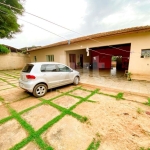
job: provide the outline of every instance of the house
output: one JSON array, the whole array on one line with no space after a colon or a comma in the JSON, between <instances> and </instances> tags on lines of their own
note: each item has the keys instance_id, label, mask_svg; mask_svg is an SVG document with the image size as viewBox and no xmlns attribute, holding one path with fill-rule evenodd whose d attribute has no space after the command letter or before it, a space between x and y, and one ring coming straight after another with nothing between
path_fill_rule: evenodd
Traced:
<instances>
[{"instance_id":1,"label":"house","mask_svg":"<svg viewBox=\"0 0 150 150\"><path fill-rule=\"evenodd\" d=\"M113 31L94 34L73 39L56 43L41 47L29 50L31 58L31 62L42 61L54 61L64 63L73 68L76 69L79 65L84 68L85 67L92 66L93 69L111 69L111 61L113 56L117 57L117 69L123 69L124 71L128 70L132 75L132 79L149 80L150 82L150 56L149 58L150 50L150 26L141 26L139 27L135 27L118 30Z\"/></svg>"}]
</instances>

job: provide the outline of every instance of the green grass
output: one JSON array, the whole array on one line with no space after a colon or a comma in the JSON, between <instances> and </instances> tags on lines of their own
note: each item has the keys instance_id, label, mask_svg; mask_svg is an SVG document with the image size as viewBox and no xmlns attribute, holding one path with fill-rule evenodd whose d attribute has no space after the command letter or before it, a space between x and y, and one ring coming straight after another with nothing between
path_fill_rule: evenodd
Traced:
<instances>
[{"instance_id":1,"label":"green grass","mask_svg":"<svg viewBox=\"0 0 150 150\"><path fill-rule=\"evenodd\" d=\"M51 127L62 119L64 116L69 115L81 122L83 123L88 121L88 119L86 116L82 116L73 112L72 110L76 108L79 105L84 102L89 102L93 103L96 102L88 99L95 94L99 94L99 89L93 90L95 91L91 91L84 89L83 89L80 87L75 87L75 88L69 91L65 92L60 92L60 95L53 97L48 100L43 99L45 98L40 98L38 99L42 102L38 104L28 108L20 112L18 112L9 106L9 103L7 106L8 110L9 109L11 116L5 118L1 120L0 119L0 124L2 124L14 118L15 119L18 121L23 128L23 129L27 131L28 135L28 136L19 143L15 145L10 149L13 150L18 150L22 148L30 142L33 141L38 145L41 150L53 150L53 148L45 142L44 141L41 137L41 135L45 132ZM42 105L49 105L54 108L55 108L60 111L60 115L59 115L48 122L39 129L36 132L34 129L28 122L21 117L21 115L29 111L38 107ZM53 100L54 100L65 95L70 96L79 99L79 101L68 109L55 104ZM73 95L74 94L70 93L78 89L84 90L90 92L89 95L84 98L79 96ZM94 139L91 143L87 149L88 150L97 150L100 145L100 140L98 140ZM4 102L4 99L0 97L0 101ZM115 99L115 96L110 95L106 95L108 96L114 97ZM96 136L99 137L99 134ZM105 95L107 94L103 94Z\"/></svg>"},{"instance_id":2,"label":"green grass","mask_svg":"<svg viewBox=\"0 0 150 150\"><path fill-rule=\"evenodd\" d=\"M138 109L136 110L138 114L140 114L144 111L140 108L136 108Z\"/></svg>"},{"instance_id":3,"label":"green grass","mask_svg":"<svg viewBox=\"0 0 150 150\"><path fill-rule=\"evenodd\" d=\"M119 100L123 99L123 94L125 93L118 93L116 97L116 100Z\"/></svg>"},{"instance_id":4,"label":"green grass","mask_svg":"<svg viewBox=\"0 0 150 150\"><path fill-rule=\"evenodd\" d=\"M150 148L147 148L141 147L140 150L150 150Z\"/></svg>"},{"instance_id":5,"label":"green grass","mask_svg":"<svg viewBox=\"0 0 150 150\"><path fill-rule=\"evenodd\" d=\"M148 102L144 103L146 105L150 106L150 98L148 98Z\"/></svg>"},{"instance_id":6,"label":"green grass","mask_svg":"<svg viewBox=\"0 0 150 150\"><path fill-rule=\"evenodd\" d=\"M1 81L5 82L10 85L14 87L18 87L16 85L12 84L6 80L1 78L0 79Z\"/></svg>"},{"instance_id":7,"label":"green grass","mask_svg":"<svg viewBox=\"0 0 150 150\"><path fill-rule=\"evenodd\" d=\"M100 144L100 140L96 140L94 138L92 142L87 149L88 150L97 150L99 148Z\"/></svg>"}]
</instances>

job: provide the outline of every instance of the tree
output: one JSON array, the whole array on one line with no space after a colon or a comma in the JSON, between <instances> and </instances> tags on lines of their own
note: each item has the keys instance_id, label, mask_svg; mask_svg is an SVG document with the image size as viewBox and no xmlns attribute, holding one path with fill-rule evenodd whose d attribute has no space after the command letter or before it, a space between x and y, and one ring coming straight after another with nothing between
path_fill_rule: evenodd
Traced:
<instances>
[{"instance_id":1,"label":"tree","mask_svg":"<svg viewBox=\"0 0 150 150\"><path fill-rule=\"evenodd\" d=\"M10 50L6 47L2 45L0 45L0 54L6 54L10 52Z\"/></svg>"},{"instance_id":2,"label":"tree","mask_svg":"<svg viewBox=\"0 0 150 150\"><path fill-rule=\"evenodd\" d=\"M21 27L17 22L17 15L22 15L24 9L21 3L21 0L0 0L0 2L6 4L10 6L10 7L0 4L0 38L13 38L13 35L18 32L21 32ZM17 8L19 9L14 9ZM14 7L16 8L13 8Z\"/></svg>"}]
</instances>

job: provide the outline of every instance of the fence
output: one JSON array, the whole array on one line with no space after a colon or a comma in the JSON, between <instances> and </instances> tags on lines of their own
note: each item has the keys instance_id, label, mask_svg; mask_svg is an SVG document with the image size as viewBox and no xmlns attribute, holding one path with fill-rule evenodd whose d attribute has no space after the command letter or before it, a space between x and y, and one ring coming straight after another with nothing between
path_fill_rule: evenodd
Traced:
<instances>
[{"instance_id":1,"label":"fence","mask_svg":"<svg viewBox=\"0 0 150 150\"><path fill-rule=\"evenodd\" d=\"M0 54L0 70L7 70L16 69L20 69L24 67L26 63L29 63L30 61L30 55L26 54L16 53L11 52L13 53L5 54Z\"/></svg>"}]
</instances>

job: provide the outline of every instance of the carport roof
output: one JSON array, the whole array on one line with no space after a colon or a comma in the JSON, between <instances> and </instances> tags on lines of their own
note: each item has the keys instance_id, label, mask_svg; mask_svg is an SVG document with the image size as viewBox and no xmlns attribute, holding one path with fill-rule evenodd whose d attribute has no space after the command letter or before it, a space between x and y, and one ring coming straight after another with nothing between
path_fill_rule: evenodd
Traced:
<instances>
[{"instance_id":1,"label":"carport roof","mask_svg":"<svg viewBox=\"0 0 150 150\"><path fill-rule=\"evenodd\" d=\"M128 28L118 30L106 32L99 33L85 36L80 37L76 38L70 40L70 43L75 43L81 41L87 40L89 39L93 39L101 37L114 36L116 35L127 34L142 32L150 31L150 26L146 25L148 26L143 26ZM42 49L53 47L62 45L66 45L68 44L68 40L64 41L59 42L44 46L37 48L31 49L28 51L32 51Z\"/></svg>"}]
</instances>

